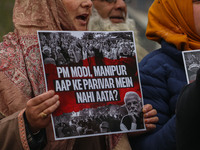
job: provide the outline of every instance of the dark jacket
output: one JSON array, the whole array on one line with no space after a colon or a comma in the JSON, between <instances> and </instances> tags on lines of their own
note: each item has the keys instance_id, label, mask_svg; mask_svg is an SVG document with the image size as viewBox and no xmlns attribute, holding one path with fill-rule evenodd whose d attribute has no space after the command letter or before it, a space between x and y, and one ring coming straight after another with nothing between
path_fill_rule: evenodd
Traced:
<instances>
[{"instance_id":1,"label":"dark jacket","mask_svg":"<svg viewBox=\"0 0 200 150\"><path fill-rule=\"evenodd\" d=\"M182 88L186 83L186 78L183 63L181 51L177 50L174 46L169 44L162 40L161 44L161 48L148 54L139 64L140 76L142 87L144 102L146 104L150 104L156 109L158 113L159 121L156 125L156 130L147 134L141 136L134 139L130 139L132 146L133 150L176 150L176 143L175 134L176 136L175 112L176 104L179 93Z\"/></svg>"},{"instance_id":2,"label":"dark jacket","mask_svg":"<svg viewBox=\"0 0 200 150\"><path fill-rule=\"evenodd\" d=\"M186 86L182 91L180 95L179 99L177 103L176 116L177 136L177 150L199 150L200 148L200 143L199 145L200 137L199 121L200 111L200 70L198 70L197 76L197 80L194 82Z\"/></svg>"}]
</instances>

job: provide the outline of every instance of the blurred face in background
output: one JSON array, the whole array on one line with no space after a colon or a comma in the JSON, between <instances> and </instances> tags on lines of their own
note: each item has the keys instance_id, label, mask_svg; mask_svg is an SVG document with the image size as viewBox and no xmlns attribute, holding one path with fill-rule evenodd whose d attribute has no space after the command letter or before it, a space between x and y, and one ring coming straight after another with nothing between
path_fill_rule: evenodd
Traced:
<instances>
[{"instance_id":1,"label":"blurred face in background","mask_svg":"<svg viewBox=\"0 0 200 150\"><path fill-rule=\"evenodd\" d=\"M200 1L198 0L193 0L193 9L194 21L196 30L198 35L200 36Z\"/></svg>"},{"instance_id":2,"label":"blurred face in background","mask_svg":"<svg viewBox=\"0 0 200 150\"><path fill-rule=\"evenodd\" d=\"M127 8L126 4L124 0L94 0L92 1L95 8L98 12L100 16L104 19L108 19L113 23L124 23L126 18L127 12Z\"/></svg>"},{"instance_id":3,"label":"blurred face in background","mask_svg":"<svg viewBox=\"0 0 200 150\"><path fill-rule=\"evenodd\" d=\"M78 30L82 31L87 30L87 26L88 24L89 18L91 14L92 3L91 0L62 0L68 14L73 25L75 26L76 30Z\"/></svg>"}]
</instances>

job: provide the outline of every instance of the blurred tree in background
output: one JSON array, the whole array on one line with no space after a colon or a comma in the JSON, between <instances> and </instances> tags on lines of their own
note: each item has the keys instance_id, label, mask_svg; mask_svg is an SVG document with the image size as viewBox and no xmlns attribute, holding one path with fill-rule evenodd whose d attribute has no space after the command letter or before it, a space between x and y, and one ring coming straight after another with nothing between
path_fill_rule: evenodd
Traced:
<instances>
[{"instance_id":1,"label":"blurred tree in background","mask_svg":"<svg viewBox=\"0 0 200 150\"><path fill-rule=\"evenodd\" d=\"M2 40L2 36L8 33L9 32L13 31L12 15L13 5L14 7L14 1L16 0L0 0L0 43Z\"/></svg>"}]
</instances>

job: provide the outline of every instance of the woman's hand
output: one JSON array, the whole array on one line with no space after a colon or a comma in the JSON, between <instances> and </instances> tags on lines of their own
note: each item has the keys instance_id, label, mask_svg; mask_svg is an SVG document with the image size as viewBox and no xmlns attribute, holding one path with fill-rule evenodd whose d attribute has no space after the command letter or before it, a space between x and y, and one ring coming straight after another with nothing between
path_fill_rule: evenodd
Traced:
<instances>
[{"instance_id":1,"label":"woman's hand","mask_svg":"<svg viewBox=\"0 0 200 150\"><path fill-rule=\"evenodd\" d=\"M60 103L59 100L59 96L54 94L56 93L52 90L49 91L44 93L31 99L27 102L25 113L27 119L31 130L32 132L36 132L43 128L47 127L50 122L50 114L54 112L58 107Z\"/></svg>"},{"instance_id":2,"label":"woman's hand","mask_svg":"<svg viewBox=\"0 0 200 150\"><path fill-rule=\"evenodd\" d=\"M159 119L156 115L157 115L157 113L156 109L153 109L152 105L148 104L144 105L143 108L144 120L147 131L149 131L155 129L156 127L155 123L157 123Z\"/></svg>"}]
</instances>

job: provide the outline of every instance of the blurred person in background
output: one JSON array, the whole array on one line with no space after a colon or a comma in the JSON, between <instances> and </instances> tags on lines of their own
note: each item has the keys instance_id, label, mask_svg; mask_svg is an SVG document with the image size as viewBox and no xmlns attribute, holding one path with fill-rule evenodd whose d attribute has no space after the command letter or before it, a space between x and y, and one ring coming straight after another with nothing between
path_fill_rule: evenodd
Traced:
<instances>
[{"instance_id":1,"label":"blurred person in background","mask_svg":"<svg viewBox=\"0 0 200 150\"><path fill-rule=\"evenodd\" d=\"M199 99L200 97L200 70L198 70L197 73L196 80L193 82L184 87L180 94L177 104L176 115L176 122L177 130L176 134L177 140L177 150L186 150L190 149L192 150L196 150L200 149L199 140L199 136L200 132L199 127L199 117L200 113L199 109L200 103Z\"/></svg>"},{"instance_id":2,"label":"blurred person in background","mask_svg":"<svg viewBox=\"0 0 200 150\"><path fill-rule=\"evenodd\" d=\"M134 31L135 39L136 43L136 47L138 59L139 62L146 54L147 56L148 52L139 44L137 36L137 31L136 27L135 22L134 20L128 17L127 10L127 6L126 1L128 0L92 0L93 4L92 13L88 26L88 30L91 31Z\"/></svg>"},{"instance_id":3,"label":"blurred person in background","mask_svg":"<svg viewBox=\"0 0 200 150\"><path fill-rule=\"evenodd\" d=\"M130 141L134 150L176 150L176 130L177 132L176 123L176 118L181 119L175 113L176 105L181 89L187 84L182 55L182 51L200 49L200 4L198 0L155 0L149 9L148 18L148 23L146 31L146 35L148 39L153 40L161 44L161 48L152 52L145 57L139 64L140 76L143 91L144 103L152 105L158 112L159 121L156 124L156 129L135 139L133 137ZM182 122L187 122L189 118L184 117ZM191 121L191 128L193 128ZM185 132L183 129L183 135Z\"/></svg>"}]
</instances>

